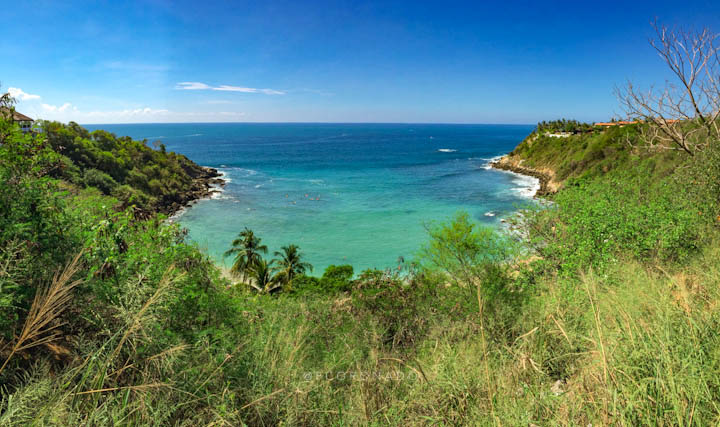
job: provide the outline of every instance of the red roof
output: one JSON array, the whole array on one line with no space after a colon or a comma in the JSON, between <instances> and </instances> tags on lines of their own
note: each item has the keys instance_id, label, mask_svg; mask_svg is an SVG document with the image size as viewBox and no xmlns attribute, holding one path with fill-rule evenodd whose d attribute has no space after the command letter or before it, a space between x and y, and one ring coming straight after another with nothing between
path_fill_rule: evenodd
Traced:
<instances>
[{"instance_id":1,"label":"red roof","mask_svg":"<svg viewBox=\"0 0 720 427\"><path fill-rule=\"evenodd\" d=\"M593 125L596 126L611 126L624 125L635 124L639 122L637 121L618 121L616 122L598 122Z\"/></svg>"}]
</instances>

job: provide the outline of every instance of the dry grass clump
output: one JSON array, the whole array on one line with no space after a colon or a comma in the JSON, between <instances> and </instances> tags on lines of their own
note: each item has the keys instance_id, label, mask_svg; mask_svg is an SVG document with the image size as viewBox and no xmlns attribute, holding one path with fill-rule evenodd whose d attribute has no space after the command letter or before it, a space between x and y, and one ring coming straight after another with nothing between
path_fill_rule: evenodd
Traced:
<instances>
[{"instance_id":1,"label":"dry grass clump","mask_svg":"<svg viewBox=\"0 0 720 427\"><path fill-rule=\"evenodd\" d=\"M44 288L38 289L20 334L15 340L4 362L0 367L0 374L4 370L12 357L20 352L42 345L54 347L53 342L61 336L57 329L63 324L58 320L72 299L72 290L77 286L82 283L81 279L72 280L73 276L80 270L79 262L83 252L79 252L66 266L61 272L56 273L50 285ZM64 352L63 348L56 350Z\"/></svg>"}]
</instances>

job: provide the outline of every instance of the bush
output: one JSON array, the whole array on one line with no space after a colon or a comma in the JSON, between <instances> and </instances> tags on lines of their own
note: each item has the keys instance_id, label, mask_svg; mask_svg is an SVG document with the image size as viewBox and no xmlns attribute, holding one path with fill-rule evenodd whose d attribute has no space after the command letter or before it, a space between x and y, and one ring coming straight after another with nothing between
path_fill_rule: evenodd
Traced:
<instances>
[{"instance_id":1,"label":"bush","mask_svg":"<svg viewBox=\"0 0 720 427\"><path fill-rule=\"evenodd\" d=\"M120 203L120 208L123 209L133 205L140 207L152 205L152 198L143 192L129 185L120 185L113 191L112 196L118 199Z\"/></svg>"},{"instance_id":2,"label":"bush","mask_svg":"<svg viewBox=\"0 0 720 427\"><path fill-rule=\"evenodd\" d=\"M83 182L86 187L93 187L97 188L107 195L112 193L118 185L116 181L112 177L107 174L96 169L87 169L84 173L83 178Z\"/></svg>"},{"instance_id":3,"label":"bush","mask_svg":"<svg viewBox=\"0 0 720 427\"><path fill-rule=\"evenodd\" d=\"M352 294L353 305L360 315L369 317L375 322L382 332L382 340L383 344L393 349L400 347L408 347L417 343L423 336L427 329L429 321L427 315L432 302L437 296L437 284L431 281L421 280L413 275L403 277L395 270L382 271L378 270L365 270L355 282Z\"/></svg>"},{"instance_id":4,"label":"bush","mask_svg":"<svg viewBox=\"0 0 720 427\"><path fill-rule=\"evenodd\" d=\"M516 248L511 240L491 227L483 227L471 222L467 213L459 212L450 223L429 226L430 241L420 251L419 258L425 269L441 271L446 275L446 279L456 286L468 289L470 298L478 288L486 303L490 306L506 303L519 294L511 288L508 276L511 260L516 256Z\"/></svg>"},{"instance_id":5,"label":"bush","mask_svg":"<svg viewBox=\"0 0 720 427\"><path fill-rule=\"evenodd\" d=\"M686 193L670 180L657 184L641 169L631 173L615 173L602 178L575 180L554 197L552 206L529 213L527 220L530 234L530 243L544 259L559 267L562 272L572 274L586 267L601 268L627 255L639 260L659 259L665 261L682 260L702 246L702 238L707 220L693 203L689 203Z\"/></svg>"},{"instance_id":6,"label":"bush","mask_svg":"<svg viewBox=\"0 0 720 427\"><path fill-rule=\"evenodd\" d=\"M339 265L341 266L329 265L326 269L319 281L320 288L327 292L334 292L349 291L351 288L351 279L353 275L353 267L350 265Z\"/></svg>"}]
</instances>

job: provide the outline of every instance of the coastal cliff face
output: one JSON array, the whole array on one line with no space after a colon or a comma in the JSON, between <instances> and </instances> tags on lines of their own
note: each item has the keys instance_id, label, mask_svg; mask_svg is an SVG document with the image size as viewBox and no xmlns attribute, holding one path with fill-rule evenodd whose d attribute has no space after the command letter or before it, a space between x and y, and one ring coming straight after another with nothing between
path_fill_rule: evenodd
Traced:
<instances>
[{"instance_id":1,"label":"coastal cliff face","mask_svg":"<svg viewBox=\"0 0 720 427\"><path fill-rule=\"evenodd\" d=\"M575 131L561 134L554 132L552 126L555 122L540 126L529 135L511 152L490 165L497 169L506 170L538 178L541 186L536 195L543 196L552 195L561 189L569 182L602 176L614 170L629 170L641 167L650 175L661 177L668 175L677 164L679 158L668 150L660 151L643 147L640 137L640 125L616 126L609 129L587 128L580 125Z\"/></svg>"},{"instance_id":2,"label":"coastal cliff face","mask_svg":"<svg viewBox=\"0 0 720 427\"><path fill-rule=\"evenodd\" d=\"M506 155L496 161L492 162L491 166L496 169L509 171L528 176L536 177L540 183L540 187L534 196L546 196L557 192L561 186L561 183L555 180L555 172L551 169L546 167L542 168L533 168L523 166L523 159L516 156Z\"/></svg>"}]
</instances>

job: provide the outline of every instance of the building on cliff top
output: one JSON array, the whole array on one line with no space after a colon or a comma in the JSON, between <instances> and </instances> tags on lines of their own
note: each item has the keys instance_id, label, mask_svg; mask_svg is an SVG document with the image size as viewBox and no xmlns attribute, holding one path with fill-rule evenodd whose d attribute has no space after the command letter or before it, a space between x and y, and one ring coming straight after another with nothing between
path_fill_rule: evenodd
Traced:
<instances>
[{"instance_id":1,"label":"building on cliff top","mask_svg":"<svg viewBox=\"0 0 720 427\"><path fill-rule=\"evenodd\" d=\"M12 115L12 120L19 125L24 133L28 132L31 130L34 120L27 116L12 109L7 108L3 107L4 108L0 108L0 114L9 118L10 115Z\"/></svg>"},{"instance_id":2,"label":"building on cliff top","mask_svg":"<svg viewBox=\"0 0 720 427\"><path fill-rule=\"evenodd\" d=\"M618 121L616 122L600 122L594 123L594 126L602 127L621 126L621 127L627 125L640 123L637 121Z\"/></svg>"}]
</instances>

